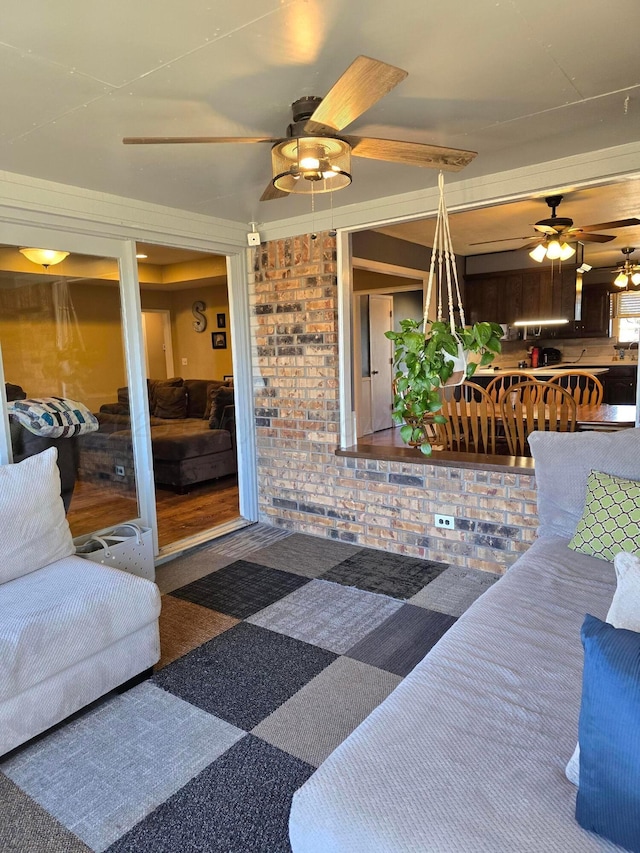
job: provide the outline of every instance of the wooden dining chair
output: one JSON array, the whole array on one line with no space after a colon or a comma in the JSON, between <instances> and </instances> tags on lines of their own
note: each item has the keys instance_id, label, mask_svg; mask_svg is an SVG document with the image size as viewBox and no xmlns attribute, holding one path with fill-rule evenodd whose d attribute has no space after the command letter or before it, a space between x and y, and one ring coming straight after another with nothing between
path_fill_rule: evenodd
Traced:
<instances>
[{"instance_id":1,"label":"wooden dining chair","mask_svg":"<svg viewBox=\"0 0 640 853\"><path fill-rule=\"evenodd\" d=\"M601 405L603 398L603 386L599 379L593 374L587 371L579 370L569 370L550 379L548 383L554 383L569 391L573 397L577 406L594 405Z\"/></svg>"},{"instance_id":2,"label":"wooden dining chair","mask_svg":"<svg viewBox=\"0 0 640 853\"><path fill-rule=\"evenodd\" d=\"M446 423L437 424L437 439L444 449L460 452L495 454L495 406L484 388L474 383L465 381L457 388L442 388L440 394L442 408L439 413L447 418ZM458 392L462 389L462 395Z\"/></svg>"},{"instance_id":3,"label":"wooden dining chair","mask_svg":"<svg viewBox=\"0 0 640 853\"><path fill-rule=\"evenodd\" d=\"M486 388L488 394L496 405L500 403L504 394L513 384L528 381L537 381L533 376L517 371L504 371L495 376L488 384Z\"/></svg>"},{"instance_id":4,"label":"wooden dining chair","mask_svg":"<svg viewBox=\"0 0 640 853\"><path fill-rule=\"evenodd\" d=\"M523 456L531 456L527 438L532 431L553 431L574 432L577 426L577 405L570 392L555 383L543 383L535 380L514 384L503 397L499 409L509 451L512 455Z\"/></svg>"}]
</instances>

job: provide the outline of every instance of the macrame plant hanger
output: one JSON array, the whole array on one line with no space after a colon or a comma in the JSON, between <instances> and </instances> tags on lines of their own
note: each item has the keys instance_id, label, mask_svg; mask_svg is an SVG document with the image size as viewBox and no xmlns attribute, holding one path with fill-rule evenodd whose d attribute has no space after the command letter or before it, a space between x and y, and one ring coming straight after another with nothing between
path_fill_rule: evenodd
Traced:
<instances>
[{"instance_id":1,"label":"macrame plant hanger","mask_svg":"<svg viewBox=\"0 0 640 853\"><path fill-rule=\"evenodd\" d=\"M457 268L451 240L448 215L444 197L444 177L441 171L438 176L439 202L435 232L430 264L426 298L424 308L423 331L428 338L432 321L428 316L430 308L434 282L435 281L437 297L437 322L443 322L443 296L446 282L450 331L458 341L458 356L446 354L445 359L454 363L454 370L446 385L459 385L465 380L467 358L464 348L456 332L455 309L456 303L460 313L460 326L465 327L465 318L460 291Z\"/></svg>"}]
</instances>

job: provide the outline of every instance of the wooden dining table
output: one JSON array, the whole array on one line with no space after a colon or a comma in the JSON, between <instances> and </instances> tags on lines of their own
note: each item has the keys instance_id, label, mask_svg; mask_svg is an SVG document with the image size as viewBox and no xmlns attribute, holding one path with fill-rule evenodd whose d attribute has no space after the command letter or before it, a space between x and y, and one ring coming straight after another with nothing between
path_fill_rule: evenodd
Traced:
<instances>
[{"instance_id":1,"label":"wooden dining table","mask_svg":"<svg viewBox=\"0 0 640 853\"><path fill-rule=\"evenodd\" d=\"M598 427L621 428L619 429L634 427L636 423L636 406L629 404L600 404L600 405L577 406L577 427L594 428Z\"/></svg>"}]
</instances>

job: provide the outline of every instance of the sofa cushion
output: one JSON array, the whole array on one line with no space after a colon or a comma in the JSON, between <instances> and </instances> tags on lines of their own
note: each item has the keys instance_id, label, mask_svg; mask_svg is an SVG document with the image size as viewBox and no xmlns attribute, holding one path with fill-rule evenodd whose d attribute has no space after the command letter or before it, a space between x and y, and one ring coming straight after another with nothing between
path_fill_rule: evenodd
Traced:
<instances>
[{"instance_id":1,"label":"sofa cushion","mask_svg":"<svg viewBox=\"0 0 640 853\"><path fill-rule=\"evenodd\" d=\"M210 418L211 412L212 402L219 388L224 387L229 387L228 383L223 381L216 380L208 382L206 392L206 402L203 414L203 417L208 420Z\"/></svg>"},{"instance_id":2,"label":"sofa cushion","mask_svg":"<svg viewBox=\"0 0 640 853\"><path fill-rule=\"evenodd\" d=\"M187 419L178 423L151 428L152 450L154 460L174 460L178 461L189 458L203 456L232 449L231 437L228 431L221 430L217 431L210 430L206 422L201 419Z\"/></svg>"},{"instance_id":3,"label":"sofa cushion","mask_svg":"<svg viewBox=\"0 0 640 853\"><path fill-rule=\"evenodd\" d=\"M572 433L532 432L528 439L535 462L539 523L538 533L542 536L555 535L571 539L583 512L588 478L591 471L595 470L640 481L640 427L612 432L591 431Z\"/></svg>"},{"instance_id":4,"label":"sofa cushion","mask_svg":"<svg viewBox=\"0 0 640 853\"><path fill-rule=\"evenodd\" d=\"M617 581L617 585L612 602L606 617L607 622L617 628L623 628L640 632L640 556L621 551L615 556L614 563ZM578 744L566 767L565 773L567 777L574 785L579 786L580 749Z\"/></svg>"},{"instance_id":5,"label":"sofa cushion","mask_svg":"<svg viewBox=\"0 0 640 853\"><path fill-rule=\"evenodd\" d=\"M157 619L160 609L160 594L155 584L131 574L74 556L67 556L52 564L0 586L0 611L4 614L0 624L0 701L15 695L107 647Z\"/></svg>"},{"instance_id":6,"label":"sofa cushion","mask_svg":"<svg viewBox=\"0 0 640 853\"><path fill-rule=\"evenodd\" d=\"M187 415L187 389L183 386L178 387L162 386L158 386L155 390L155 403L153 411L153 416L165 419L184 419Z\"/></svg>"},{"instance_id":7,"label":"sofa cushion","mask_svg":"<svg viewBox=\"0 0 640 853\"><path fill-rule=\"evenodd\" d=\"M605 837L629 850L640 851L640 731L636 723L640 715L640 633L614 627L588 614L581 629L584 652L583 686L579 728L581 749L580 784L576 804L576 819L582 827Z\"/></svg>"},{"instance_id":8,"label":"sofa cushion","mask_svg":"<svg viewBox=\"0 0 640 853\"><path fill-rule=\"evenodd\" d=\"M224 410L227 406L234 404L234 391L233 387L220 387L213 392L211 396L211 407L209 421L209 429L220 429L221 427Z\"/></svg>"},{"instance_id":9,"label":"sofa cushion","mask_svg":"<svg viewBox=\"0 0 640 853\"><path fill-rule=\"evenodd\" d=\"M61 497L61 485L56 448L51 448L17 463L0 466L0 584L33 572L51 563L74 553L74 546Z\"/></svg>"},{"instance_id":10,"label":"sofa cushion","mask_svg":"<svg viewBox=\"0 0 640 853\"><path fill-rule=\"evenodd\" d=\"M584 511L568 547L613 563L615 555L621 551L631 552L640 549L640 482L614 476L593 470L589 476Z\"/></svg>"},{"instance_id":11,"label":"sofa cushion","mask_svg":"<svg viewBox=\"0 0 640 853\"><path fill-rule=\"evenodd\" d=\"M17 400L9 404L8 409L10 418L17 421L28 430L34 434L50 438L66 438L85 433L96 431L99 425L97 419L84 404L70 399L57 397L34 398Z\"/></svg>"},{"instance_id":12,"label":"sofa cushion","mask_svg":"<svg viewBox=\"0 0 640 853\"><path fill-rule=\"evenodd\" d=\"M21 386L11 383L6 382L5 385L5 392L7 401L11 402L12 401L26 399L27 395Z\"/></svg>"}]
</instances>

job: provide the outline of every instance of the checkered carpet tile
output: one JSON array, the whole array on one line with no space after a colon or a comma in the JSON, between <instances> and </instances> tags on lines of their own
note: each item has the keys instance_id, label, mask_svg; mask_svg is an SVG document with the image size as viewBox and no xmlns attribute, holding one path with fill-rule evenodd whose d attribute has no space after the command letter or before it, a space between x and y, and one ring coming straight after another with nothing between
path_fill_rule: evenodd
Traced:
<instances>
[{"instance_id":1,"label":"checkered carpet tile","mask_svg":"<svg viewBox=\"0 0 640 853\"><path fill-rule=\"evenodd\" d=\"M6 853L103 853L210 853L277 853L289 851L287 825L291 796L313 771L390 692L497 576L297 534L253 536L250 530L229 538L227 554L220 543L181 559L185 584L179 585L178 567L169 564L161 620L162 659L151 679L121 695L114 696L0 762L0 794L4 805L0 833L0 849Z\"/></svg>"}]
</instances>

